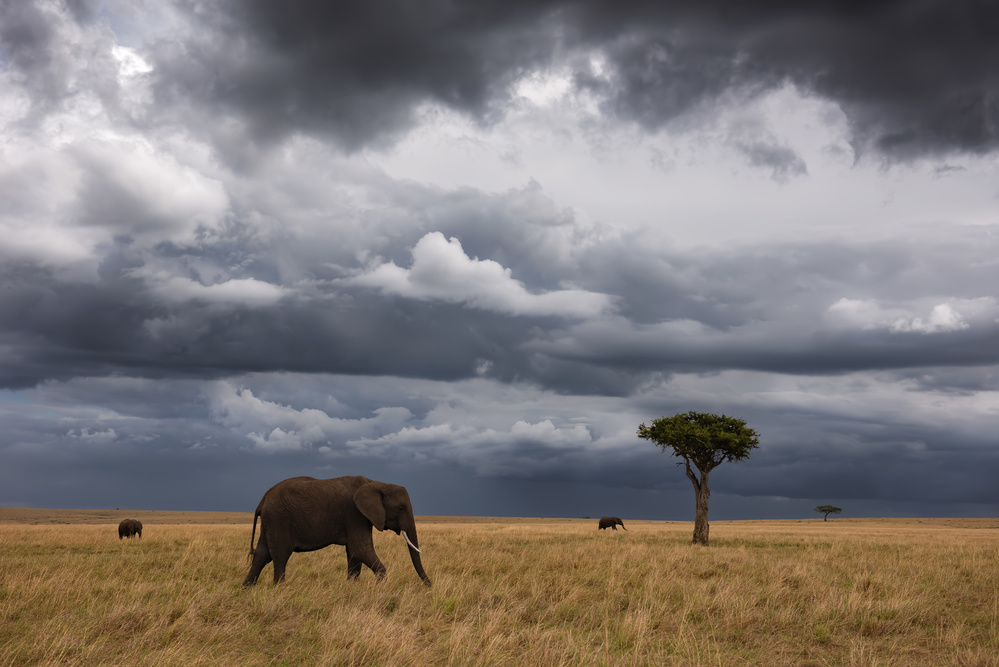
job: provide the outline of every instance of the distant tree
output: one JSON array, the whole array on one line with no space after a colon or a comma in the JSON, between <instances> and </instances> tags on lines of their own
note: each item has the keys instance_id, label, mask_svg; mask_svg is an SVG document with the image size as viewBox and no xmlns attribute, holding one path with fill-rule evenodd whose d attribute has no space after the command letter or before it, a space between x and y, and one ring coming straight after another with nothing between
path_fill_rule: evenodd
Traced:
<instances>
[{"instance_id":1,"label":"distant tree","mask_svg":"<svg viewBox=\"0 0 999 667\"><path fill-rule=\"evenodd\" d=\"M741 419L708 413L690 412L655 419L648 428L644 423L639 426L637 433L638 437L652 441L665 452L669 450L673 455L682 458L686 475L691 482L695 492L696 507L693 544L709 545L708 501L710 494L707 477L712 470L726 460L739 461L748 458L750 452L758 446L758 434ZM692 464L698 470L699 478L692 468Z\"/></svg>"},{"instance_id":2,"label":"distant tree","mask_svg":"<svg viewBox=\"0 0 999 667\"><path fill-rule=\"evenodd\" d=\"M830 505L821 505L816 507L814 511L824 514L824 521L828 521L828 514L841 514L841 508Z\"/></svg>"}]
</instances>

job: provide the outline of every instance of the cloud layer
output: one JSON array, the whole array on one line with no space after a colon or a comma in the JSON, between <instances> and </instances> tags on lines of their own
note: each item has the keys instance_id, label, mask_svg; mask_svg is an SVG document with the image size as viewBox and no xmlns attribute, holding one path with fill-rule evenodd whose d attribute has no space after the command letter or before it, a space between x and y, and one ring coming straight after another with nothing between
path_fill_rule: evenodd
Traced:
<instances>
[{"instance_id":1,"label":"cloud layer","mask_svg":"<svg viewBox=\"0 0 999 667\"><path fill-rule=\"evenodd\" d=\"M983 28L999 20L989 3L793 3L679 2L386 3L33 1L0 4L0 420L0 503L241 509L281 476L366 473L406 484L426 498L425 513L619 514L658 518L687 518L689 488L668 459L634 436L638 423L673 412L707 410L745 417L762 435L753 460L719 473L717 500L725 516L810 516L813 505L829 501L865 513L995 514L995 401L999 387L999 229L996 222L997 43Z\"/></svg>"}]
</instances>

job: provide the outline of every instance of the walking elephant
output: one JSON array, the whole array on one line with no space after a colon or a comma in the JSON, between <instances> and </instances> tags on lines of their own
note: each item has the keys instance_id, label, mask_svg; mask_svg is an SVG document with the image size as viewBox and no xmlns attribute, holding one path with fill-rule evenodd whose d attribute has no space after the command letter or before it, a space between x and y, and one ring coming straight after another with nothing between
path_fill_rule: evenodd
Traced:
<instances>
[{"instance_id":1,"label":"walking elephant","mask_svg":"<svg viewBox=\"0 0 999 667\"><path fill-rule=\"evenodd\" d=\"M425 584L430 587L431 581L423 569L411 501L405 487L372 480L362 476L347 476L322 480L306 477L290 478L278 483L267 491L256 508L251 536L251 565L242 586L251 586L255 584L263 567L273 560L275 584L283 581L287 562L292 553L318 550L334 544L346 546L347 578L357 580L364 564L381 580L387 571L375 552L372 540L372 526L380 531L391 530L405 539L414 568ZM253 544L258 516L261 521L261 534L255 548Z\"/></svg>"},{"instance_id":2,"label":"walking elephant","mask_svg":"<svg viewBox=\"0 0 999 667\"><path fill-rule=\"evenodd\" d=\"M119 524L118 531L119 539L126 538L130 538L134 536L141 538L142 532L142 524L140 521L133 519L124 519Z\"/></svg>"},{"instance_id":3,"label":"walking elephant","mask_svg":"<svg viewBox=\"0 0 999 667\"><path fill-rule=\"evenodd\" d=\"M624 525L622 520L617 517L602 517L598 523L598 529L601 530L608 528L608 527L616 531L616 525L621 525L622 529L627 530Z\"/></svg>"}]
</instances>

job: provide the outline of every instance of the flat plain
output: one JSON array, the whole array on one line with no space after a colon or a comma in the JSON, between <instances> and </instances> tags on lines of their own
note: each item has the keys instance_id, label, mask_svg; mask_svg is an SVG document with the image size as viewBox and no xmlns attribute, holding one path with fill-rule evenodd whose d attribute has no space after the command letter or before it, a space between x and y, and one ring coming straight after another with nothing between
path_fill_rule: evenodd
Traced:
<instances>
[{"instance_id":1,"label":"flat plain","mask_svg":"<svg viewBox=\"0 0 999 667\"><path fill-rule=\"evenodd\" d=\"M595 519L418 517L419 537L433 588L423 587L411 566L401 537L375 532L376 548L389 573L381 583L365 568L358 582L346 582L346 560L341 546L292 556L284 584L274 587L269 565L255 588L243 589L252 517L250 513L0 509L0 665L384 665L934 665L999 666L999 519L855 519L711 522L711 547L691 546L692 523L624 520L628 531L597 531ZM118 540L116 523L127 516L144 523L142 539Z\"/></svg>"}]
</instances>

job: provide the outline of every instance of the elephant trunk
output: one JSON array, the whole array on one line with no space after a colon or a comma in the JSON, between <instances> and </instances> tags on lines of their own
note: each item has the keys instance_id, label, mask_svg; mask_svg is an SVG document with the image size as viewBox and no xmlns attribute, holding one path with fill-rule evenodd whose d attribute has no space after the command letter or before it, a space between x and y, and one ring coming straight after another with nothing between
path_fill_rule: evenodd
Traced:
<instances>
[{"instance_id":1,"label":"elephant trunk","mask_svg":"<svg viewBox=\"0 0 999 667\"><path fill-rule=\"evenodd\" d=\"M400 532L406 541L411 559L415 570L423 581L425 585L430 586L431 582L422 565L419 543L414 520L410 518L408 527Z\"/></svg>"}]
</instances>

